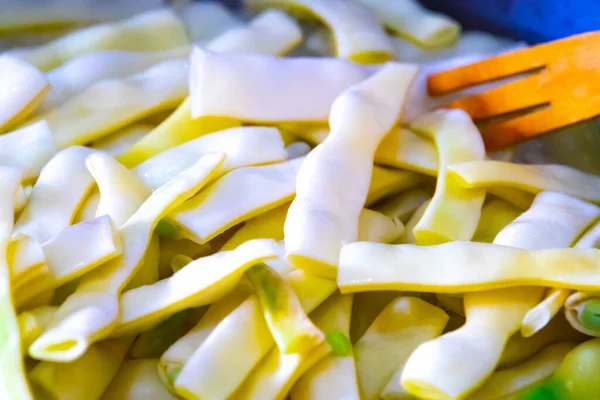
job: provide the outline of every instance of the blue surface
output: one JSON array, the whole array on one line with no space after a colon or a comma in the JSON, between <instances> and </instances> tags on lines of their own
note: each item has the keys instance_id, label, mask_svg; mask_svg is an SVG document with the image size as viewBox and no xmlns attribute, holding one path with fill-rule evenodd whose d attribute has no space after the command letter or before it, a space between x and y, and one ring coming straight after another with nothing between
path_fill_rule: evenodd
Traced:
<instances>
[{"instance_id":1,"label":"blue surface","mask_svg":"<svg viewBox=\"0 0 600 400\"><path fill-rule=\"evenodd\" d=\"M593 30L600 30L600 0L419 0L427 7L450 15L460 22L466 29L487 31L531 43L539 43ZM241 0L221 0L227 5L239 5Z\"/></svg>"},{"instance_id":2,"label":"blue surface","mask_svg":"<svg viewBox=\"0 0 600 400\"><path fill-rule=\"evenodd\" d=\"M600 30L600 0L420 0L423 4L429 8L437 10L454 17L467 29L484 30L533 43L537 43L564 37L579 33L595 30Z\"/></svg>"}]
</instances>

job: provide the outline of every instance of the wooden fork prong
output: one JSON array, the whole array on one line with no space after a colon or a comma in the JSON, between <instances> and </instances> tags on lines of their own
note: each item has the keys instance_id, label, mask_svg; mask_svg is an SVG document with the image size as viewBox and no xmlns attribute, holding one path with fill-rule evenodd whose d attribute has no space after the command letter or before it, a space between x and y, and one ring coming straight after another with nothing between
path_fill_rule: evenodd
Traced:
<instances>
[{"instance_id":1,"label":"wooden fork prong","mask_svg":"<svg viewBox=\"0 0 600 400\"><path fill-rule=\"evenodd\" d=\"M487 91L470 95L454 101L449 104L449 108L459 108L465 111L474 119L482 119L489 118L535 106L549 102L547 95L540 87L540 83L544 81L544 77L537 75L514 81Z\"/></svg>"},{"instance_id":2,"label":"wooden fork prong","mask_svg":"<svg viewBox=\"0 0 600 400\"><path fill-rule=\"evenodd\" d=\"M429 94L434 96L441 95L454 91L511 76L542 68L546 65L546 60L537 51L532 53L532 49L523 49L493 57L476 63L452 69L435 74L429 77L428 82L428 88Z\"/></svg>"},{"instance_id":3,"label":"wooden fork prong","mask_svg":"<svg viewBox=\"0 0 600 400\"><path fill-rule=\"evenodd\" d=\"M595 46L600 42L600 32L589 32L529 48L521 49L499 55L473 64L452 69L435 74L428 78L428 89L430 94L436 96L486 82L511 76L542 68L554 60L568 58L570 54L583 51L588 52L593 51Z\"/></svg>"},{"instance_id":4,"label":"wooden fork prong","mask_svg":"<svg viewBox=\"0 0 600 400\"><path fill-rule=\"evenodd\" d=\"M496 124L490 125L481 130L481 132L487 151L492 152L506 149L540 134L556 129L560 128L568 124L552 105L547 108L527 114Z\"/></svg>"}]
</instances>

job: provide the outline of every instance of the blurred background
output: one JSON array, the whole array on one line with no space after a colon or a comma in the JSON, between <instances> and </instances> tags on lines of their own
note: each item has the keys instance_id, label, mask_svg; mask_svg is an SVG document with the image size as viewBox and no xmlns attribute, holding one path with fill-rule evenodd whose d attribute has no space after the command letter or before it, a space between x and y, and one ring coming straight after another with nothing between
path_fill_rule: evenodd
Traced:
<instances>
[{"instance_id":1,"label":"blurred background","mask_svg":"<svg viewBox=\"0 0 600 400\"><path fill-rule=\"evenodd\" d=\"M538 43L588 31L600 29L600 1L596 0L421 0L426 7L448 14L458 20L465 29L483 30L521 40L525 40L530 43Z\"/></svg>"},{"instance_id":2,"label":"blurred background","mask_svg":"<svg viewBox=\"0 0 600 400\"><path fill-rule=\"evenodd\" d=\"M524 40L532 44L556 39L583 32L600 29L600 1L596 0L419 0L422 4L428 8L451 16L460 22L465 30L482 30L519 40ZM240 4L240 0L221 0L233 8Z\"/></svg>"}]
</instances>

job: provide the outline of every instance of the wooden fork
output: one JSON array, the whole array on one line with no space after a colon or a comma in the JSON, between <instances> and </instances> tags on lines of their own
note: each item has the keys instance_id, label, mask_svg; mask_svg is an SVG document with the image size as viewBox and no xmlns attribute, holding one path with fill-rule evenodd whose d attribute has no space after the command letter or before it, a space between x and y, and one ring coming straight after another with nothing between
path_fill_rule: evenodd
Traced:
<instances>
[{"instance_id":1,"label":"wooden fork","mask_svg":"<svg viewBox=\"0 0 600 400\"><path fill-rule=\"evenodd\" d=\"M600 31L578 35L532 47L504 54L469 65L434 74L428 78L428 90L431 95L440 95L475 85L528 72L540 70L530 76L517 80L482 93L461 98L450 103L448 107L464 109L475 121L490 118L543 105L547 106L499 123L490 125L482 128L482 135L488 151L501 150L546 132L594 117L600 114Z\"/></svg>"}]
</instances>

